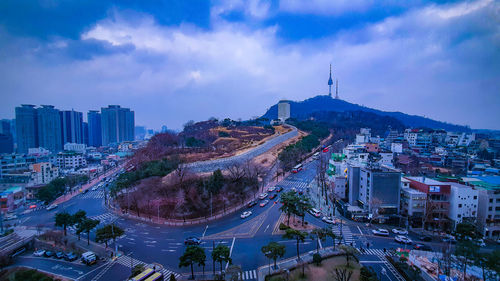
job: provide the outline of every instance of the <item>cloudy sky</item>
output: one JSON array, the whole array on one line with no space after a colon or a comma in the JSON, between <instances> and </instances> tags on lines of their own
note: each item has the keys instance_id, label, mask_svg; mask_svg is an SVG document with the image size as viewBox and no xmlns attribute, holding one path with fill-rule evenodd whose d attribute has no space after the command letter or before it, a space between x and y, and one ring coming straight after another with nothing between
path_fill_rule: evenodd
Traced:
<instances>
[{"instance_id":1,"label":"cloudy sky","mask_svg":"<svg viewBox=\"0 0 500 281\"><path fill-rule=\"evenodd\" d=\"M387 111L399 111L478 128L500 129L500 2L491 0L468 1L328 0L223 1L181 0L148 1L104 0L71 1L67 0L2 0L0 6L0 118L14 118L14 107L24 103L37 104L53 104L58 108L85 111L116 103L136 111L136 124L156 128L165 124L170 128L177 129L190 119L203 120L212 117L248 118L263 114L267 108L282 98L301 100L327 92L328 67L332 62L334 78L338 78L340 97L348 101Z\"/></svg>"}]
</instances>

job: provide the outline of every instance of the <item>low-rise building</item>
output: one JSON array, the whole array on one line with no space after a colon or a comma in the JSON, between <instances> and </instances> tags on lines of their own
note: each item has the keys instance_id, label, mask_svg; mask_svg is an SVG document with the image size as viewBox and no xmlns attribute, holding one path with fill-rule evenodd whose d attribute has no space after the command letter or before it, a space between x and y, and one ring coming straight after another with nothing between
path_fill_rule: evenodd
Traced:
<instances>
[{"instance_id":1,"label":"low-rise building","mask_svg":"<svg viewBox=\"0 0 500 281\"><path fill-rule=\"evenodd\" d=\"M450 182L451 189L450 198L450 207L449 218L453 221L455 225L464 221L471 222L475 222L477 218L478 202L478 190L468 186L453 182Z\"/></svg>"},{"instance_id":2,"label":"low-rise building","mask_svg":"<svg viewBox=\"0 0 500 281\"><path fill-rule=\"evenodd\" d=\"M46 184L48 183L59 176L59 169L48 162L43 162L39 163L36 163L31 165L30 167L32 171L30 185L37 185Z\"/></svg>"},{"instance_id":3,"label":"low-rise building","mask_svg":"<svg viewBox=\"0 0 500 281\"><path fill-rule=\"evenodd\" d=\"M24 192L23 188L19 186L17 187L12 187L0 192L0 211L5 212L3 213L7 212L12 211L23 205L25 201Z\"/></svg>"},{"instance_id":4,"label":"low-rise building","mask_svg":"<svg viewBox=\"0 0 500 281\"><path fill-rule=\"evenodd\" d=\"M451 186L449 183L441 182L425 177L407 177L410 182L410 188L417 190L426 194L427 198L426 197L425 226L427 229L442 230L451 226L451 222L448 218L450 206L449 198L451 190Z\"/></svg>"},{"instance_id":5,"label":"low-rise building","mask_svg":"<svg viewBox=\"0 0 500 281\"><path fill-rule=\"evenodd\" d=\"M67 151L72 151L78 153L84 154L86 152L86 148L87 148L86 144L80 143L68 143L64 144L64 150Z\"/></svg>"},{"instance_id":6,"label":"low-rise building","mask_svg":"<svg viewBox=\"0 0 500 281\"><path fill-rule=\"evenodd\" d=\"M74 152L61 152L57 154L56 162L56 166L62 169L76 169L78 168L87 166L87 162L85 157L82 154Z\"/></svg>"},{"instance_id":7,"label":"low-rise building","mask_svg":"<svg viewBox=\"0 0 500 281\"><path fill-rule=\"evenodd\" d=\"M466 185L473 186L478 192L478 224L483 233L484 236L491 239L496 240L500 239L500 176L485 176L487 177L467 178L462 178Z\"/></svg>"},{"instance_id":8,"label":"low-rise building","mask_svg":"<svg viewBox=\"0 0 500 281\"><path fill-rule=\"evenodd\" d=\"M425 213L427 196L426 194L418 190L407 187L403 187L401 190L401 215L408 217L409 223L415 227L421 227L425 216ZM409 182L406 178L405 180Z\"/></svg>"}]
</instances>

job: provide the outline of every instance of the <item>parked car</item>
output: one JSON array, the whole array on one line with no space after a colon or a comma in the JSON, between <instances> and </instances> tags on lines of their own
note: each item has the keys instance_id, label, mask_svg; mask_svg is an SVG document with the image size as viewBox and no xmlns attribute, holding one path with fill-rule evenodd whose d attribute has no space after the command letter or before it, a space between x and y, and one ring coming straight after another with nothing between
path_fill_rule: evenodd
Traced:
<instances>
[{"instance_id":1,"label":"parked car","mask_svg":"<svg viewBox=\"0 0 500 281\"><path fill-rule=\"evenodd\" d=\"M55 255L55 256L57 259L61 259L64 258L65 254L64 256L64 252L57 252Z\"/></svg>"},{"instance_id":2,"label":"parked car","mask_svg":"<svg viewBox=\"0 0 500 281\"><path fill-rule=\"evenodd\" d=\"M273 199L278 195L274 194L271 194L269 197L269 199Z\"/></svg>"},{"instance_id":3,"label":"parked car","mask_svg":"<svg viewBox=\"0 0 500 281\"><path fill-rule=\"evenodd\" d=\"M396 228L392 229L392 232L395 234L403 235L407 235L409 233L405 230L403 229L399 229Z\"/></svg>"},{"instance_id":4,"label":"parked car","mask_svg":"<svg viewBox=\"0 0 500 281\"><path fill-rule=\"evenodd\" d=\"M312 215L316 217L320 217L321 216L321 212L318 210L314 208L312 208L307 211Z\"/></svg>"},{"instance_id":5,"label":"parked car","mask_svg":"<svg viewBox=\"0 0 500 281\"><path fill-rule=\"evenodd\" d=\"M413 248L416 250L427 251L432 251L432 248L430 246L423 244L418 244L420 243L416 244L415 244Z\"/></svg>"},{"instance_id":6,"label":"parked car","mask_svg":"<svg viewBox=\"0 0 500 281\"><path fill-rule=\"evenodd\" d=\"M41 249L36 251L32 254L37 257L40 257L44 256L45 252L46 251Z\"/></svg>"},{"instance_id":7,"label":"parked car","mask_svg":"<svg viewBox=\"0 0 500 281\"><path fill-rule=\"evenodd\" d=\"M268 193L262 193L257 197L261 200L265 199L268 195Z\"/></svg>"},{"instance_id":8,"label":"parked car","mask_svg":"<svg viewBox=\"0 0 500 281\"><path fill-rule=\"evenodd\" d=\"M68 253L67 253L64 258L67 261L74 261L78 259L78 256L72 252Z\"/></svg>"},{"instance_id":9,"label":"parked car","mask_svg":"<svg viewBox=\"0 0 500 281\"><path fill-rule=\"evenodd\" d=\"M298 194L301 195L304 193L303 189L299 189Z\"/></svg>"},{"instance_id":10,"label":"parked car","mask_svg":"<svg viewBox=\"0 0 500 281\"><path fill-rule=\"evenodd\" d=\"M432 237L431 236L427 236L425 235L420 237L419 236L419 240L426 242L430 242L432 241Z\"/></svg>"},{"instance_id":11,"label":"parked car","mask_svg":"<svg viewBox=\"0 0 500 281\"><path fill-rule=\"evenodd\" d=\"M260 207L264 207L266 205L268 205L266 204L270 201L266 199L267 200L265 200L260 203Z\"/></svg>"},{"instance_id":12,"label":"parked car","mask_svg":"<svg viewBox=\"0 0 500 281\"><path fill-rule=\"evenodd\" d=\"M389 231L385 229L376 229L372 230L372 232L374 235L383 236L389 236Z\"/></svg>"},{"instance_id":13,"label":"parked car","mask_svg":"<svg viewBox=\"0 0 500 281\"><path fill-rule=\"evenodd\" d=\"M326 223L331 224L335 224L335 220L334 219L330 217L324 216L323 218L322 216L322 221L324 221Z\"/></svg>"},{"instance_id":14,"label":"parked car","mask_svg":"<svg viewBox=\"0 0 500 281\"><path fill-rule=\"evenodd\" d=\"M255 200L253 200L247 204L247 207L250 208L256 205L257 203L257 201Z\"/></svg>"},{"instance_id":15,"label":"parked car","mask_svg":"<svg viewBox=\"0 0 500 281\"><path fill-rule=\"evenodd\" d=\"M400 243L407 244L412 244L412 240L406 236L402 235L398 235L395 237L395 241Z\"/></svg>"},{"instance_id":16,"label":"parked car","mask_svg":"<svg viewBox=\"0 0 500 281\"><path fill-rule=\"evenodd\" d=\"M93 188L90 190L95 191L101 186L93 186L95 187L91 187Z\"/></svg>"},{"instance_id":17,"label":"parked car","mask_svg":"<svg viewBox=\"0 0 500 281\"><path fill-rule=\"evenodd\" d=\"M54 252L50 251L45 251L44 256L46 257L50 257L54 256Z\"/></svg>"},{"instance_id":18,"label":"parked car","mask_svg":"<svg viewBox=\"0 0 500 281\"><path fill-rule=\"evenodd\" d=\"M243 219L248 217L253 214L252 213L251 211L250 211L246 211L244 212L239 216Z\"/></svg>"},{"instance_id":19,"label":"parked car","mask_svg":"<svg viewBox=\"0 0 500 281\"><path fill-rule=\"evenodd\" d=\"M49 211L57 208L59 206L57 204L53 204L49 206L45 209Z\"/></svg>"},{"instance_id":20,"label":"parked car","mask_svg":"<svg viewBox=\"0 0 500 281\"><path fill-rule=\"evenodd\" d=\"M485 247L486 245L483 239L478 239L477 241L479 246L481 247Z\"/></svg>"},{"instance_id":21,"label":"parked car","mask_svg":"<svg viewBox=\"0 0 500 281\"><path fill-rule=\"evenodd\" d=\"M283 189L283 187L277 187L276 192L278 192L278 193L282 191Z\"/></svg>"},{"instance_id":22,"label":"parked car","mask_svg":"<svg viewBox=\"0 0 500 281\"><path fill-rule=\"evenodd\" d=\"M185 239L184 244L187 245L197 245L201 244L201 240L195 237L189 237Z\"/></svg>"},{"instance_id":23,"label":"parked car","mask_svg":"<svg viewBox=\"0 0 500 281\"><path fill-rule=\"evenodd\" d=\"M445 235L444 237L443 235L442 241L445 242L453 244L455 244L457 241L455 237L451 235Z\"/></svg>"},{"instance_id":24,"label":"parked car","mask_svg":"<svg viewBox=\"0 0 500 281\"><path fill-rule=\"evenodd\" d=\"M268 187L267 191L270 192L271 192L275 191L276 187L274 186L270 186L272 187Z\"/></svg>"}]
</instances>

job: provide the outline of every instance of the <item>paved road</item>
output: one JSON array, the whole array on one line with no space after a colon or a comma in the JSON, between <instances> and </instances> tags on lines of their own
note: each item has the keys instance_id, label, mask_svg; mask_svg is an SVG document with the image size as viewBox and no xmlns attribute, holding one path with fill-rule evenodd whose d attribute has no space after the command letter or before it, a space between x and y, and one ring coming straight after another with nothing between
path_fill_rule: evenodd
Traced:
<instances>
[{"instance_id":1,"label":"paved road","mask_svg":"<svg viewBox=\"0 0 500 281\"><path fill-rule=\"evenodd\" d=\"M298 135L298 130L294 127L292 127L292 131L275 137L267 141L263 144L256 147L241 154L229 157L218 159L205 161L201 161L187 164L187 166L195 172L199 173L204 172L212 172L218 169L224 169L233 164L239 164L243 163L260 155L268 151L275 146L285 141Z\"/></svg>"},{"instance_id":2,"label":"paved road","mask_svg":"<svg viewBox=\"0 0 500 281\"><path fill-rule=\"evenodd\" d=\"M201 247L205 248L208 259L205 270L210 273L213 269L210 257L213 245L224 244L231 248L231 255L234 264L240 265L243 271L243 280L256 280L256 268L269 262L261 252L261 247L271 241L276 241L284 244L286 248L285 259L296 256L295 241L283 239L281 235L273 233L276 222L281 215L279 209L280 205L277 197L264 207L255 206L250 209L253 213L250 217L241 220L240 213L232 214L204 225L177 227L158 225L152 223L127 219L112 214L103 205L103 191L98 190L79 195L61 205L54 211L39 210L21 217L25 225L34 226L41 224L48 226L53 225L54 214L58 211L65 210L72 213L80 209L85 210L91 217L100 219L102 224L113 222L125 229L125 235L117 240L118 248L129 256L117 262L101 268L90 267L97 270L83 276L79 280L122 280L128 277L130 270L130 258L134 264L156 262L163 265L167 276L171 274L185 274L189 273L189 268L178 268L178 261L185 249L183 242L188 236L194 236L202 238ZM358 247L369 241L372 249L381 249L397 245L392 238L373 237L369 228L364 225L348 221L341 226L333 226L335 232L344 236L345 243ZM307 188L316 175L316 160L304 165L304 170L296 174L292 174L276 184L284 188L283 192L293 188L302 189ZM311 251L316 249L317 242L309 238L299 246L301 252ZM32 264L48 270L58 263L51 260L37 261ZM312 224L323 227L328 226L320 219L307 214L305 220ZM81 271L81 267L77 265L68 265L65 269L69 274L62 274L74 278L76 272ZM380 251L368 252L365 260L371 260L379 257ZM332 246L332 239L321 243L321 246ZM376 267L380 269L386 265L382 263L376 263ZM19 262L30 263L29 258L24 258ZM203 268L195 267L195 270L201 272ZM54 273L62 273L55 269ZM96 235L92 232L91 239ZM217 271L221 266L216 265Z\"/></svg>"}]
</instances>

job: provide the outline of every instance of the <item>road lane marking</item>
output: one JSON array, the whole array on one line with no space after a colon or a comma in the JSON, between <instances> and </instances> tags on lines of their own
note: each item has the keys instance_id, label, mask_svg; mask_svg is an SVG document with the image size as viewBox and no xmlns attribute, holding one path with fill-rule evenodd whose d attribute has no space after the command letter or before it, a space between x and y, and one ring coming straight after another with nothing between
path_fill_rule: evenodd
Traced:
<instances>
[{"instance_id":1,"label":"road lane marking","mask_svg":"<svg viewBox=\"0 0 500 281\"><path fill-rule=\"evenodd\" d=\"M359 226L357 226L358 230L359 230L360 234L363 234Z\"/></svg>"},{"instance_id":2,"label":"road lane marking","mask_svg":"<svg viewBox=\"0 0 500 281\"><path fill-rule=\"evenodd\" d=\"M208 228L208 225L207 225L202 235L202 237L203 239Z\"/></svg>"},{"instance_id":3,"label":"road lane marking","mask_svg":"<svg viewBox=\"0 0 500 281\"><path fill-rule=\"evenodd\" d=\"M236 237L233 237L232 244L231 244L229 257L231 257L231 256L233 249ZM226 265L225 269L227 270L229 263L226 263Z\"/></svg>"},{"instance_id":4,"label":"road lane marking","mask_svg":"<svg viewBox=\"0 0 500 281\"><path fill-rule=\"evenodd\" d=\"M265 229L264 231L265 233L268 229L270 225L268 224Z\"/></svg>"},{"instance_id":5,"label":"road lane marking","mask_svg":"<svg viewBox=\"0 0 500 281\"><path fill-rule=\"evenodd\" d=\"M320 239L318 239L320 249L321 248L322 250L323 247Z\"/></svg>"}]
</instances>

